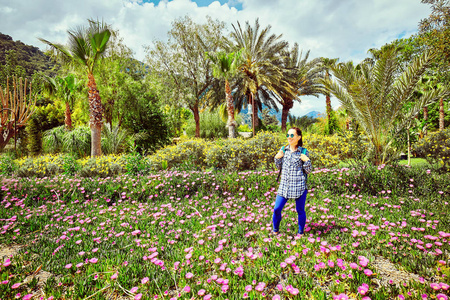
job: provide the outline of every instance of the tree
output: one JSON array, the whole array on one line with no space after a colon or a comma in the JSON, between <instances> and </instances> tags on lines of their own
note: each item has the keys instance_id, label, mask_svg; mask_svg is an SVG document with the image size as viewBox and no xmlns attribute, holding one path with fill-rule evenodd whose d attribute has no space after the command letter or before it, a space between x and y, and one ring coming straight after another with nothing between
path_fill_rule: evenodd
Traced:
<instances>
[{"instance_id":1,"label":"tree","mask_svg":"<svg viewBox=\"0 0 450 300\"><path fill-rule=\"evenodd\" d=\"M354 67L352 63L342 63L329 67L337 81L332 81L328 78L323 80L324 87L337 98L348 113L359 125L364 131L371 143L372 149L372 159L376 166L389 160L388 153L391 144L394 139L410 120L416 117L423 107L432 103L441 97L449 94L448 89L443 87L425 91L409 110L405 112L402 110L405 104L411 97L427 67L429 67L435 55L427 51L413 61L403 73L397 74L399 63L397 56L398 49L394 47L388 47L381 54L379 60L372 64L366 62Z\"/></svg>"},{"instance_id":2,"label":"tree","mask_svg":"<svg viewBox=\"0 0 450 300\"><path fill-rule=\"evenodd\" d=\"M27 122L34 112L37 98L37 95L32 96L32 86L30 82L29 85L27 79L23 80L22 78L12 77L12 87L10 88L10 82L8 77L7 79L5 89L0 85L0 150L2 150L7 144L12 136L16 136L18 128L25 126ZM27 88L30 91L27 93Z\"/></svg>"},{"instance_id":3,"label":"tree","mask_svg":"<svg viewBox=\"0 0 450 300\"><path fill-rule=\"evenodd\" d=\"M307 51L304 57L302 51L299 52L299 48L296 42L291 50L283 51L279 60L280 67L282 68L283 76L276 88L278 90L280 97L275 97L278 103L280 103L282 107L281 125L282 131L286 131L286 125L290 109L293 107L295 101L301 102L301 96L312 95L317 97L321 91L321 85L318 80L322 77L321 73L322 69L321 64L321 60L318 58L308 61L310 51Z\"/></svg>"},{"instance_id":4,"label":"tree","mask_svg":"<svg viewBox=\"0 0 450 300\"><path fill-rule=\"evenodd\" d=\"M65 104L65 129L70 131L72 128L72 121L71 114L74 106L75 96L75 91L80 88L79 82L73 74L70 74L65 77L59 77L57 76L53 78L46 76L44 77L46 81L45 88L50 94L58 99L63 100Z\"/></svg>"},{"instance_id":5,"label":"tree","mask_svg":"<svg viewBox=\"0 0 450 300\"><path fill-rule=\"evenodd\" d=\"M275 87L279 83L283 76L283 70L275 63L279 58L281 52L288 46L287 42L281 40L282 35L270 34L271 25L260 30L259 20L256 18L254 27L252 27L247 20L244 31L238 21L236 26L232 25L234 30L230 35L234 43L230 45L234 50L243 49L242 58L242 62L240 68L242 74L235 84L236 92L234 96L239 112L245 104L252 104L253 128L253 136L257 125L258 119L256 118L258 110L262 110L262 103L271 108L278 109L274 100L273 95L280 96Z\"/></svg>"},{"instance_id":6,"label":"tree","mask_svg":"<svg viewBox=\"0 0 450 300\"><path fill-rule=\"evenodd\" d=\"M73 30L68 30L69 38L69 44L67 47L63 45L50 42L41 38L38 39L49 46L65 59L65 63L70 63L80 66L86 70L88 78L88 87L91 139L91 156L96 157L101 155L101 134L103 114L103 109L99 92L94 76L94 69L99 60L106 52L112 32L107 24L97 21L89 20L89 27L79 27Z\"/></svg>"},{"instance_id":7,"label":"tree","mask_svg":"<svg viewBox=\"0 0 450 300\"><path fill-rule=\"evenodd\" d=\"M208 106L205 103L209 96L218 97L220 89L220 82L212 75L212 61L207 59L206 52L213 53L224 47L224 40L222 32L226 26L223 22L215 21L208 17L206 24L195 24L189 16L177 20L172 23L172 29L168 32L169 39L166 44L160 41L155 41L153 47L146 47L147 59L152 71L156 73L164 82L164 89L160 92L159 97L170 103L178 106L181 104L189 109L193 114L196 126L195 136L200 137L200 105ZM216 92L209 94L211 90L216 90Z\"/></svg>"},{"instance_id":8,"label":"tree","mask_svg":"<svg viewBox=\"0 0 450 300\"><path fill-rule=\"evenodd\" d=\"M450 46L450 0L422 0L422 3L430 4L432 11L428 18L421 20L419 27L419 32L420 36L424 42L429 48L433 49L437 52L438 68L438 74L441 80L442 81L449 82ZM440 131L444 130L444 120L445 116L444 109L444 98L439 100L439 129Z\"/></svg>"},{"instance_id":9,"label":"tree","mask_svg":"<svg viewBox=\"0 0 450 300\"><path fill-rule=\"evenodd\" d=\"M326 105L327 123L327 128L332 130L328 130L328 133L331 134L333 133L334 123L334 119L332 115L331 99L330 94L326 89L324 92L326 99ZM336 58L332 59L322 57L324 58L321 58L324 71L325 80L330 80L331 76L329 70L330 72L331 67L335 65L338 61L340 59Z\"/></svg>"},{"instance_id":10,"label":"tree","mask_svg":"<svg viewBox=\"0 0 450 300\"><path fill-rule=\"evenodd\" d=\"M241 51L228 53L220 51L215 54L208 54L209 59L213 60L213 74L216 78L225 80L225 86L226 102L228 113L228 118L227 125L229 132L228 138L236 138L236 128L237 124L234 118L234 105L229 82L229 79L237 74L240 61Z\"/></svg>"}]
</instances>

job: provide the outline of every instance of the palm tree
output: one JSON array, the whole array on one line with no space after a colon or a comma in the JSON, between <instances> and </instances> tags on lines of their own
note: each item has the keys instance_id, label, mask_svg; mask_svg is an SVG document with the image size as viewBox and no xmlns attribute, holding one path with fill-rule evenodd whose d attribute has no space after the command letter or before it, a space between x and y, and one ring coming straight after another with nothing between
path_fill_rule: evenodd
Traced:
<instances>
[{"instance_id":1,"label":"palm tree","mask_svg":"<svg viewBox=\"0 0 450 300\"><path fill-rule=\"evenodd\" d=\"M322 58L322 64L324 68L325 74L325 80L329 80L331 77L330 72L329 72L331 67L335 65L338 61L340 59L336 58L332 59L328 58ZM327 119L330 120L331 116L332 107L331 106L331 99L329 91L325 91L326 103L326 107Z\"/></svg>"},{"instance_id":2,"label":"palm tree","mask_svg":"<svg viewBox=\"0 0 450 300\"><path fill-rule=\"evenodd\" d=\"M282 54L279 60L279 65L283 72L283 76L276 88L278 90L280 97L274 97L282 106L281 128L285 132L288 115L290 110L293 106L295 101L301 102L300 96L311 95L318 97L321 91L321 85L318 80L322 77L321 59L319 57L308 62L309 54L308 50L303 58L303 51L299 51L299 47L296 42L291 50L282 52Z\"/></svg>"},{"instance_id":3,"label":"palm tree","mask_svg":"<svg viewBox=\"0 0 450 300\"><path fill-rule=\"evenodd\" d=\"M87 87L88 85L91 137L91 156L95 157L101 155L101 134L103 113L103 109L100 96L93 73L97 62L105 53L107 49L108 43L112 33L108 25L98 21L89 20L89 27L79 27L73 30L68 30L69 38L69 44L67 47L61 44L53 43L41 38L39 40L48 45L65 59L65 62L72 63L76 65L81 66L87 71L88 80Z\"/></svg>"},{"instance_id":4,"label":"palm tree","mask_svg":"<svg viewBox=\"0 0 450 300\"><path fill-rule=\"evenodd\" d=\"M241 50L236 53L232 52L232 53L219 52L213 55L207 53L207 56L214 62L213 69L213 74L216 78L220 79L221 78L225 80L225 87L226 101L228 113L228 119L227 124L229 132L229 138L236 138L236 123L234 117L234 112L235 110L230 87L229 80L231 77L236 75L237 73L240 60Z\"/></svg>"},{"instance_id":5,"label":"palm tree","mask_svg":"<svg viewBox=\"0 0 450 300\"><path fill-rule=\"evenodd\" d=\"M336 97L351 116L365 132L372 146L373 162L377 165L384 163L389 159L387 155L394 138L414 119L424 106L431 104L449 93L448 89L441 87L435 89L424 91L423 95L405 112L404 105L412 96L422 75L435 57L435 53L425 52L414 60L403 73L398 72L400 62L397 57L397 49L393 47L384 50L379 59L373 64L363 62L355 68L351 62L338 64L329 67L337 81L331 81L329 77L323 80L324 87Z\"/></svg>"},{"instance_id":6,"label":"palm tree","mask_svg":"<svg viewBox=\"0 0 450 300\"><path fill-rule=\"evenodd\" d=\"M65 105L65 129L70 131L72 128L72 122L71 115L74 105L74 97L75 91L79 89L80 86L78 80L71 74L63 78L61 77L56 77L52 78L45 75L45 87L48 92L53 96L60 98L64 101Z\"/></svg>"},{"instance_id":7,"label":"palm tree","mask_svg":"<svg viewBox=\"0 0 450 300\"><path fill-rule=\"evenodd\" d=\"M236 82L235 104L240 111L245 104L252 104L253 126L253 135L258 122L256 117L258 110L262 110L262 101L269 107L277 108L271 92L279 96L274 86L282 79L283 73L280 67L275 63L281 52L287 47L288 43L281 40L282 35L269 34L271 27L270 25L261 30L258 19L256 19L253 29L247 20L244 31L238 21L236 26L232 25L234 30L231 34L232 39L235 44L230 46L235 49L243 49L242 58L240 69L242 75Z\"/></svg>"}]
</instances>

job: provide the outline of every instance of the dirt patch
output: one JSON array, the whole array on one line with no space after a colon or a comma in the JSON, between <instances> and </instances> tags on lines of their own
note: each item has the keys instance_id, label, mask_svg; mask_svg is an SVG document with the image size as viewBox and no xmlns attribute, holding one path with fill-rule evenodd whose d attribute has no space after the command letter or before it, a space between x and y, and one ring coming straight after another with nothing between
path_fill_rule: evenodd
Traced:
<instances>
[{"instance_id":1,"label":"dirt patch","mask_svg":"<svg viewBox=\"0 0 450 300\"><path fill-rule=\"evenodd\" d=\"M20 249L24 247L23 245L14 245L8 246L4 245L0 245L0 259L3 258L7 257L14 256L20 251Z\"/></svg>"},{"instance_id":2,"label":"dirt patch","mask_svg":"<svg viewBox=\"0 0 450 300\"><path fill-rule=\"evenodd\" d=\"M394 264L387 259L380 256L376 256L375 260L372 264L375 268L377 273L381 279L376 278L372 280L380 286L389 287L387 286L395 285L399 286L405 282L413 280L419 282L420 280L420 276L416 274L403 271L399 270Z\"/></svg>"}]
</instances>

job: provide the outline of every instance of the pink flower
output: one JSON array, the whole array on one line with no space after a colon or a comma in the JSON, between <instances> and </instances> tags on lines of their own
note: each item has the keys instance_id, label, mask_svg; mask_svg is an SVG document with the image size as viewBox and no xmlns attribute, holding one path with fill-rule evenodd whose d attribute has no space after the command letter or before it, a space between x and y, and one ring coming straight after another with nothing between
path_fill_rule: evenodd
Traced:
<instances>
[{"instance_id":1,"label":"pink flower","mask_svg":"<svg viewBox=\"0 0 450 300\"><path fill-rule=\"evenodd\" d=\"M142 279L141 282L143 284L147 283L149 280L149 279L150 278L146 277Z\"/></svg>"},{"instance_id":2,"label":"pink flower","mask_svg":"<svg viewBox=\"0 0 450 300\"><path fill-rule=\"evenodd\" d=\"M437 293L436 298L438 300L448 300L448 297L444 294L440 294L442 293L438 294Z\"/></svg>"},{"instance_id":3,"label":"pink flower","mask_svg":"<svg viewBox=\"0 0 450 300\"><path fill-rule=\"evenodd\" d=\"M11 262L9 258L8 259L7 258L3 264L4 267L8 267L11 263Z\"/></svg>"},{"instance_id":4,"label":"pink flower","mask_svg":"<svg viewBox=\"0 0 450 300\"><path fill-rule=\"evenodd\" d=\"M137 300L143 299L142 298L143 295L140 293L136 295L134 299Z\"/></svg>"},{"instance_id":5,"label":"pink flower","mask_svg":"<svg viewBox=\"0 0 450 300\"><path fill-rule=\"evenodd\" d=\"M78 240L74 243L78 244L82 243L82 240Z\"/></svg>"},{"instance_id":6,"label":"pink flower","mask_svg":"<svg viewBox=\"0 0 450 300\"><path fill-rule=\"evenodd\" d=\"M371 300L371 298L367 296L365 297L364 297L360 300Z\"/></svg>"},{"instance_id":7,"label":"pink flower","mask_svg":"<svg viewBox=\"0 0 450 300\"><path fill-rule=\"evenodd\" d=\"M111 276L110 279L113 280L117 279L118 275L117 271L116 273Z\"/></svg>"},{"instance_id":8,"label":"pink flower","mask_svg":"<svg viewBox=\"0 0 450 300\"><path fill-rule=\"evenodd\" d=\"M440 286L441 288L446 291L449 289L449 285L445 283L442 283L441 281Z\"/></svg>"},{"instance_id":9,"label":"pink flower","mask_svg":"<svg viewBox=\"0 0 450 300\"><path fill-rule=\"evenodd\" d=\"M208 294L204 296L203 299L204 300L208 300L212 298L212 295Z\"/></svg>"},{"instance_id":10,"label":"pink flower","mask_svg":"<svg viewBox=\"0 0 450 300\"><path fill-rule=\"evenodd\" d=\"M252 286L251 285L247 285L245 288L246 291L249 292L252 290Z\"/></svg>"},{"instance_id":11,"label":"pink flower","mask_svg":"<svg viewBox=\"0 0 450 300\"><path fill-rule=\"evenodd\" d=\"M364 272L365 275L370 276L374 273L370 270L368 269L365 269Z\"/></svg>"},{"instance_id":12,"label":"pink flower","mask_svg":"<svg viewBox=\"0 0 450 300\"><path fill-rule=\"evenodd\" d=\"M33 296L33 294L28 294L24 296L23 299L24 300L28 300L32 298Z\"/></svg>"},{"instance_id":13,"label":"pink flower","mask_svg":"<svg viewBox=\"0 0 450 300\"><path fill-rule=\"evenodd\" d=\"M89 262L94 264L98 262L98 259L96 258L92 258L88 260L90 261Z\"/></svg>"},{"instance_id":14,"label":"pink flower","mask_svg":"<svg viewBox=\"0 0 450 300\"><path fill-rule=\"evenodd\" d=\"M430 286L433 290L437 290L436 291L441 289L441 288L440 284L436 283L431 283Z\"/></svg>"},{"instance_id":15,"label":"pink flower","mask_svg":"<svg viewBox=\"0 0 450 300\"><path fill-rule=\"evenodd\" d=\"M193 273L188 272L185 276L188 280L189 279L193 277L194 276Z\"/></svg>"},{"instance_id":16,"label":"pink flower","mask_svg":"<svg viewBox=\"0 0 450 300\"><path fill-rule=\"evenodd\" d=\"M70 263L66 265L65 266L66 269L70 269L72 266L72 264Z\"/></svg>"},{"instance_id":17,"label":"pink flower","mask_svg":"<svg viewBox=\"0 0 450 300\"><path fill-rule=\"evenodd\" d=\"M200 289L198 292L198 295L201 296L205 295L206 291L204 289Z\"/></svg>"},{"instance_id":18,"label":"pink flower","mask_svg":"<svg viewBox=\"0 0 450 300\"><path fill-rule=\"evenodd\" d=\"M333 297L334 300L348 300L348 296L344 294L343 295L342 293L338 295Z\"/></svg>"},{"instance_id":19,"label":"pink flower","mask_svg":"<svg viewBox=\"0 0 450 300\"><path fill-rule=\"evenodd\" d=\"M135 293L138 291L138 287L134 287L130 289L130 292L134 294Z\"/></svg>"},{"instance_id":20,"label":"pink flower","mask_svg":"<svg viewBox=\"0 0 450 300\"><path fill-rule=\"evenodd\" d=\"M190 285L189 287L188 285L184 287L183 290L184 291L188 293L191 291Z\"/></svg>"},{"instance_id":21,"label":"pink flower","mask_svg":"<svg viewBox=\"0 0 450 300\"><path fill-rule=\"evenodd\" d=\"M13 284L11 288L14 289L18 288L21 284L22 283L15 283L14 286Z\"/></svg>"},{"instance_id":22,"label":"pink flower","mask_svg":"<svg viewBox=\"0 0 450 300\"><path fill-rule=\"evenodd\" d=\"M281 299L280 295L277 294L273 296L272 299L273 300L280 300Z\"/></svg>"}]
</instances>

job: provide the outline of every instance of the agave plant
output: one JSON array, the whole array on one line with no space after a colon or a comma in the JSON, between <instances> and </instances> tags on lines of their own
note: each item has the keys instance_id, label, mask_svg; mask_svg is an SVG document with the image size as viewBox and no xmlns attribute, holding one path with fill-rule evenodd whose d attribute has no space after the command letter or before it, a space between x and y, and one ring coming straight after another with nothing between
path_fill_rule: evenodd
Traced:
<instances>
[{"instance_id":1,"label":"agave plant","mask_svg":"<svg viewBox=\"0 0 450 300\"><path fill-rule=\"evenodd\" d=\"M65 132L66 134L65 126L58 126L44 132L43 142L44 150L45 152L50 153L58 153L62 151L63 149L63 143Z\"/></svg>"},{"instance_id":2,"label":"agave plant","mask_svg":"<svg viewBox=\"0 0 450 300\"><path fill-rule=\"evenodd\" d=\"M91 133L90 129L86 126L80 126L64 134L63 143L63 147L64 151L69 153L76 157L83 157L88 155L91 151Z\"/></svg>"}]
</instances>

